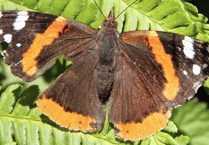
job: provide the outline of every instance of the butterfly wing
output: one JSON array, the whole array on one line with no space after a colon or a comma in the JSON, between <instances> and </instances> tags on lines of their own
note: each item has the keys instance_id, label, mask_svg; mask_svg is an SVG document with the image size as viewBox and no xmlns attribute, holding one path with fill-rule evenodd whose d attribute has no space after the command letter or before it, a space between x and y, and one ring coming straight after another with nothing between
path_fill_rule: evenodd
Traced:
<instances>
[{"instance_id":1,"label":"butterfly wing","mask_svg":"<svg viewBox=\"0 0 209 145\"><path fill-rule=\"evenodd\" d=\"M19 77L28 82L32 81L42 74L47 70L54 64L56 59L67 52L72 51L77 47L82 44L92 40L92 36L98 32L94 29L84 24L58 16L57 16L35 12L21 11L0 11L0 42L7 42L9 45L7 49L2 52L5 60L6 64L11 65L11 70L14 75Z\"/></svg>"},{"instance_id":2,"label":"butterfly wing","mask_svg":"<svg viewBox=\"0 0 209 145\"><path fill-rule=\"evenodd\" d=\"M74 55L70 57L73 59L73 65L67 72L63 74L43 93L37 102L39 109L51 119L61 126L63 126L73 130L81 130L85 132L100 130L102 129L105 117L105 106L101 104L101 103L98 97L96 88L95 83L95 79L96 77L94 72L97 65L98 60L98 56L96 55L96 51L92 51L95 47L95 42L92 42L90 47L90 43L83 45L82 48L86 49L88 48L90 50L78 55Z\"/></svg>"},{"instance_id":3,"label":"butterfly wing","mask_svg":"<svg viewBox=\"0 0 209 145\"><path fill-rule=\"evenodd\" d=\"M186 36L165 32L143 31L135 31L134 33L130 33L130 32L122 34L123 41L133 46L135 45L130 41L135 40L139 40L143 42L147 45L150 50L153 55L154 53L154 58L161 67L162 70L159 72L162 72L166 78L166 84L164 84L165 89L164 90L164 94L167 98L171 100L175 100L171 107L173 107L184 104L186 99L193 97L197 90L204 82L208 78L209 70L209 59L208 61L209 54L208 50L209 48L208 44L202 41ZM130 37L132 35L132 40L127 41ZM174 104L176 100L177 104ZM182 100L180 99L185 98Z\"/></svg>"},{"instance_id":4,"label":"butterfly wing","mask_svg":"<svg viewBox=\"0 0 209 145\"><path fill-rule=\"evenodd\" d=\"M110 107L109 116L109 121L113 123L115 127L116 137L126 140L130 140L135 141L149 137L165 127L171 114L171 109L185 103L187 99L193 96L197 90L199 86L203 84L204 80L208 77L209 70L208 68L209 62L208 60L209 54L206 48L208 44L192 38L164 32L144 31L136 31L132 32L122 33L120 36L122 40L119 45L120 50L117 59L113 88L108 103Z\"/></svg>"},{"instance_id":5,"label":"butterfly wing","mask_svg":"<svg viewBox=\"0 0 209 145\"><path fill-rule=\"evenodd\" d=\"M6 64L11 65L11 70L14 75L19 77L26 81L32 81L42 74L51 67L59 56L64 55L66 59L73 61L73 66L66 72L59 77L41 96L37 102L38 108L58 124L73 130L82 130L85 132L98 130L102 129L105 116L104 106L100 102L96 95L94 83L94 69L98 60L95 48L95 38L93 37L98 31L86 25L76 21L57 16L35 12L17 11L0 11L0 42L5 42L10 43L8 47L3 53Z\"/></svg>"}]
</instances>

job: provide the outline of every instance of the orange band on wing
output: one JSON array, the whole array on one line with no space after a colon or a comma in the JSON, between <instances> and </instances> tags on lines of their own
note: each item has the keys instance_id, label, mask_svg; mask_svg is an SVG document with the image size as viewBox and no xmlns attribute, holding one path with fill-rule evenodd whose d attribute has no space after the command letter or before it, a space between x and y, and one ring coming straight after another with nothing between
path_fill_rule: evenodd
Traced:
<instances>
[{"instance_id":1,"label":"orange band on wing","mask_svg":"<svg viewBox=\"0 0 209 145\"><path fill-rule=\"evenodd\" d=\"M59 104L52 100L52 98L48 99L43 95L41 99L40 97L36 102L38 106L40 111L47 115L50 119L54 121L58 124L63 127L66 127L73 130L81 130L85 132L94 131L96 131L96 128L93 128L89 125L92 123L96 123L96 120L88 116L84 116L75 112L66 112L63 107Z\"/></svg>"},{"instance_id":2,"label":"orange band on wing","mask_svg":"<svg viewBox=\"0 0 209 145\"><path fill-rule=\"evenodd\" d=\"M151 35L147 37L148 39L149 44L152 49L152 51L155 55L155 58L157 62L161 64L162 68L163 68L164 74L168 82L166 84L165 82L165 87L163 93L165 97L169 100L174 100L177 95L178 90L179 92L179 78L176 76L174 67L172 61L171 55L167 54L164 49L164 47L161 42L159 38L160 37L152 36ZM156 34L157 36L157 33Z\"/></svg>"},{"instance_id":3,"label":"orange band on wing","mask_svg":"<svg viewBox=\"0 0 209 145\"><path fill-rule=\"evenodd\" d=\"M125 123L114 124L114 126L120 130L118 134L116 134L116 137L121 138L125 140L129 140L136 141L143 139L145 139L154 134L162 129L166 127L168 120L171 114L171 110L169 110L164 114L162 109L162 107L160 112L156 112L152 114L151 114L144 119L143 119L142 123L136 123L132 121L131 123L123 124Z\"/></svg>"},{"instance_id":4,"label":"orange band on wing","mask_svg":"<svg viewBox=\"0 0 209 145\"><path fill-rule=\"evenodd\" d=\"M175 74L175 70L172 61L171 55L167 54L164 49L164 47L160 40L157 33L154 31L134 31L130 34L128 33L122 37L124 42L125 42L134 46L137 47L140 45L142 45L139 40L143 41L144 42L146 46L150 46L152 49L152 51L155 56L156 61L162 66L164 74L168 82L164 84L165 86L163 93L163 94L168 100L172 100L175 99L179 90L179 79Z\"/></svg>"},{"instance_id":5,"label":"orange band on wing","mask_svg":"<svg viewBox=\"0 0 209 145\"><path fill-rule=\"evenodd\" d=\"M63 28L67 25L66 24L64 20L66 19L62 17L58 17L58 18L54 20L54 21L46 30L43 34L35 34L36 36L36 38L34 39L32 44L28 49L23 55L22 63L23 69L24 72L29 75L32 75L36 73L38 69L37 67L37 63L35 59L41 52L43 50L44 46L52 44L53 40L60 36L58 34L63 32ZM67 26L70 28L70 25Z\"/></svg>"}]
</instances>

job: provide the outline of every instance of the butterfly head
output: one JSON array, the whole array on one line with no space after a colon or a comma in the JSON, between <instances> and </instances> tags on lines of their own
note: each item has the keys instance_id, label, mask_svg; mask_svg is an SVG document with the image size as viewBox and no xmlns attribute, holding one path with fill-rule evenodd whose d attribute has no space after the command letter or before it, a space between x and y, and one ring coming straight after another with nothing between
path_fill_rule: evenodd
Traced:
<instances>
[{"instance_id":1,"label":"butterfly head","mask_svg":"<svg viewBox=\"0 0 209 145\"><path fill-rule=\"evenodd\" d=\"M110 28L117 28L118 24L116 20L115 22L115 16L114 11L111 10L107 19L104 19L102 23L103 27Z\"/></svg>"}]
</instances>

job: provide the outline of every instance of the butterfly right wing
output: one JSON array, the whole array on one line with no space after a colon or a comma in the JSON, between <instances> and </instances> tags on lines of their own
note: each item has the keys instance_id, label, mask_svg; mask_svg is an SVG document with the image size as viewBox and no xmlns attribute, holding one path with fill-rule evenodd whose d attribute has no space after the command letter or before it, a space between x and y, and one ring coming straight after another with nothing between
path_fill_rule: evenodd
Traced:
<instances>
[{"instance_id":1,"label":"butterfly right wing","mask_svg":"<svg viewBox=\"0 0 209 145\"><path fill-rule=\"evenodd\" d=\"M116 137L126 140L130 140L135 141L147 138L156 133L165 127L170 116L172 108L177 107L185 103L187 99L193 97L199 87L202 85L209 74L209 53L207 49L209 47L207 43L189 37L171 33L150 31L134 31L130 32L127 32L120 34L119 52L117 57L116 70L114 76L114 82L112 91L108 103L110 107L109 116L109 121L113 123L115 128Z\"/></svg>"}]
</instances>

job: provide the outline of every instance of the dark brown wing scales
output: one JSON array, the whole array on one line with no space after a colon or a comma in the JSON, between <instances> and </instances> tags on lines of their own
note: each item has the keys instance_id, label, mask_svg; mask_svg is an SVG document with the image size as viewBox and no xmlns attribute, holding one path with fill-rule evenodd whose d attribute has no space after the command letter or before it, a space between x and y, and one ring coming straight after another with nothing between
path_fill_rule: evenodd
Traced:
<instances>
[{"instance_id":1,"label":"dark brown wing scales","mask_svg":"<svg viewBox=\"0 0 209 145\"><path fill-rule=\"evenodd\" d=\"M2 11L2 16L3 15L0 19L0 28L2 31L0 35L0 42L6 41L4 42L10 43L8 47L3 53L5 61L8 65L12 65L11 70L13 74L21 78L25 81L31 81L35 79L42 74L52 66L57 58L62 55L66 53L66 47L71 45L70 49L75 49L76 45L73 44L78 44L81 40L85 41L90 41L85 39L91 38L93 34L97 32L97 30L83 24L81 24L78 29L73 23L79 23L73 20L68 20L65 18L52 15L35 12L17 11ZM89 32L85 32L86 29Z\"/></svg>"},{"instance_id":2,"label":"dark brown wing scales","mask_svg":"<svg viewBox=\"0 0 209 145\"><path fill-rule=\"evenodd\" d=\"M45 91L37 102L37 104L42 112L48 116L58 124L73 130L81 130L85 132L100 130L102 129L105 117L105 107L100 101L97 92L95 84L95 69L97 65L98 61L98 56L94 54L97 52L94 50L95 44L94 41L81 46L79 46L83 48L81 49L90 50L84 52L79 55L71 56L71 59L74 60L73 66L65 73L60 76L50 88Z\"/></svg>"}]
</instances>

